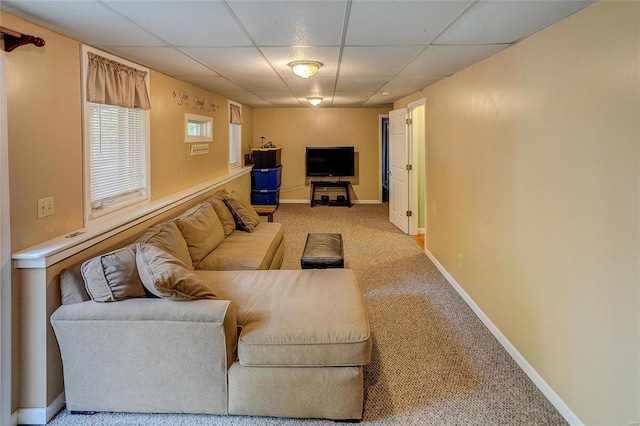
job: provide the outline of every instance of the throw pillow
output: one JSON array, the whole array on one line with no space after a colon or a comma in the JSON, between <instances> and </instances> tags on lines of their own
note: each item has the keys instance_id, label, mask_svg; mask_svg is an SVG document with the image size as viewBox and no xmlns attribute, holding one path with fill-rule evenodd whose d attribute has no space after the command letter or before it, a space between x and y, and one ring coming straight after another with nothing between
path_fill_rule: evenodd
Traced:
<instances>
[{"instance_id":1,"label":"throw pillow","mask_svg":"<svg viewBox=\"0 0 640 426\"><path fill-rule=\"evenodd\" d=\"M236 228L236 223L234 218L229 209L225 203L222 199L213 198L208 200L212 205L219 218L224 230L225 237L228 237Z\"/></svg>"},{"instance_id":2,"label":"throw pillow","mask_svg":"<svg viewBox=\"0 0 640 426\"><path fill-rule=\"evenodd\" d=\"M167 221L153 227L140 237L136 242L142 244L146 243L155 245L164 250L172 254L184 263L185 267L192 268L192 261L187 244L176 224L172 221Z\"/></svg>"},{"instance_id":3,"label":"throw pillow","mask_svg":"<svg viewBox=\"0 0 640 426\"><path fill-rule=\"evenodd\" d=\"M84 280L86 289L91 299L97 302L109 302L138 297L145 297L145 291L137 271L135 247L130 245L115 251L95 257L83 263L81 267L81 274Z\"/></svg>"},{"instance_id":4,"label":"throw pillow","mask_svg":"<svg viewBox=\"0 0 640 426\"><path fill-rule=\"evenodd\" d=\"M225 237L222 225L218 216L210 203L204 202L196 208L177 218L175 222L186 242L190 256L191 261L194 268L199 264L201 260L214 250L219 244L223 242Z\"/></svg>"},{"instance_id":5,"label":"throw pillow","mask_svg":"<svg viewBox=\"0 0 640 426\"><path fill-rule=\"evenodd\" d=\"M179 301L186 301L200 299L213 299L217 297L194 272L184 267L183 263L172 255L153 245L139 243L136 247L136 263L143 284L152 294L167 299Z\"/></svg>"},{"instance_id":6,"label":"throw pillow","mask_svg":"<svg viewBox=\"0 0 640 426\"><path fill-rule=\"evenodd\" d=\"M63 269L60 274L60 279L61 301L63 305L81 303L90 299L85 287L85 283L81 273L81 269L82 263L78 263L68 268Z\"/></svg>"},{"instance_id":7,"label":"throw pillow","mask_svg":"<svg viewBox=\"0 0 640 426\"><path fill-rule=\"evenodd\" d=\"M248 232L252 232L258 225L261 221L258 215L250 203L245 200L238 192L234 190L229 194L225 195L223 199L233 216L236 222L238 227Z\"/></svg>"}]
</instances>

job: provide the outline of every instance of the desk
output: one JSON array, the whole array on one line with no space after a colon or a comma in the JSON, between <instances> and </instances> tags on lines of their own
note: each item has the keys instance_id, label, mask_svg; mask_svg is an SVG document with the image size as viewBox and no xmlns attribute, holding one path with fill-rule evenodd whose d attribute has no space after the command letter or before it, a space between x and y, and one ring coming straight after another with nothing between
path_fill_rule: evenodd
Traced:
<instances>
[{"instance_id":1,"label":"desk","mask_svg":"<svg viewBox=\"0 0 640 426\"><path fill-rule=\"evenodd\" d=\"M312 190L311 195L310 206L314 208L314 205L342 206L351 207L350 196L350 192L349 188L350 182L348 181L329 182L321 181L311 181ZM315 199L316 191L316 187L328 187L341 188L345 191L345 195L343 201L334 200L332 201L324 202Z\"/></svg>"},{"instance_id":2,"label":"desk","mask_svg":"<svg viewBox=\"0 0 640 426\"><path fill-rule=\"evenodd\" d=\"M276 205L254 205L252 206L256 212L259 216L266 216L268 222L273 222L273 215L277 207Z\"/></svg>"}]
</instances>

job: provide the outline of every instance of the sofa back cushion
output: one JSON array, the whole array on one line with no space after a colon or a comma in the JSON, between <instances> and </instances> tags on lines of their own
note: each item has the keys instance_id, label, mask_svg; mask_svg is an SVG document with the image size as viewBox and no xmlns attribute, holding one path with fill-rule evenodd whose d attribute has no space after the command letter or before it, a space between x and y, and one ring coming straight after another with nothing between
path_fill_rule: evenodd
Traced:
<instances>
[{"instance_id":1,"label":"sofa back cushion","mask_svg":"<svg viewBox=\"0 0 640 426\"><path fill-rule=\"evenodd\" d=\"M81 270L82 261L70 267L63 269L60 273L60 280L61 300L62 304L66 305L80 303L90 300L90 297L85 287L85 283L82 277Z\"/></svg>"},{"instance_id":2,"label":"sofa back cushion","mask_svg":"<svg viewBox=\"0 0 640 426\"><path fill-rule=\"evenodd\" d=\"M224 201L220 198L212 198L207 201L213 205L215 211L219 218L224 230L225 237L227 237L233 233L236 228L236 223L234 218Z\"/></svg>"},{"instance_id":3,"label":"sofa back cushion","mask_svg":"<svg viewBox=\"0 0 640 426\"><path fill-rule=\"evenodd\" d=\"M218 245L224 241L225 235L222 225L212 205L207 202L203 202L195 208L174 220L176 224L186 242L190 256L191 261L194 268L199 264L201 260L214 250Z\"/></svg>"},{"instance_id":4,"label":"sofa back cushion","mask_svg":"<svg viewBox=\"0 0 640 426\"><path fill-rule=\"evenodd\" d=\"M174 256L179 260L183 262L185 267L192 268L192 262L187 244L176 224L172 221L167 221L153 227L143 234L137 241L137 243L146 244L152 244L166 251Z\"/></svg>"},{"instance_id":5,"label":"sofa back cushion","mask_svg":"<svg viewBox=\"0 0 640 426\"><path fill-rule=\"evenodd\" d=\"M253 231L261 221L255 210L247 200L241 196L241 194L234 190L230 193L225 194L223 197L224 202L228 207L233 216L238 227L248 232L253 232Z\"/></svg>"},{"instance_id":6,"label":"sofa back cushion","mask_svg":"<svg viewBox=\"0 0 640 426\"><path fill-rule=\"evenodd\" d=\"M146 294L137 270L135 247L131 245L115 251L95 257L83 263L81 267L81 272L87 292L92 299L97 302L109 302L138 297L145 297Z\"/></svg>"},{"instance_id":7,"label":"sofa back cushion","mask_svg":"<svg viewBox=\"0 0 640 426\"><path fill-rule=\"evenodd\" d=\"M139 243L136 247L136 263L143 285L154 295L171 300L186 301L201 299L216 299L216 296L192 270L186 268L181 261L165 251L153 245Z\"/></svg>"}]
</instances>

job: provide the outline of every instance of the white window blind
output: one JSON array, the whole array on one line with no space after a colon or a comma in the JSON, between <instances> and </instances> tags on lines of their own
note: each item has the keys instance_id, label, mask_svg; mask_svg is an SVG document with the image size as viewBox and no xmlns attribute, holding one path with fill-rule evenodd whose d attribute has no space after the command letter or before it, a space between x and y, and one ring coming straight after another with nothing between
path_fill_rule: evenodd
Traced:
<instances>
[{"instance_id":1,"label":"white window blind","mask_svg":"<svg viewBox=\"0 0 640 426\"><path fill-rule=\"evenodd\" d=\"M241 159L242 123L242 109L241 105L231 101L229 101L229 168L231 169L236 168L241 166Z\"/></svg>"},{"instance_id":2,"label":"white window blind","mask_svg":"<svg viewBox=\"0 0 640 426\"><path fill-rule=\"evenodd\" d=\"M241 125L237 124L230 124L230 155L229 162L231 167L236 167L240 165L240 152L241 148L240 144L241 138Z\"/></svg>"},{"instance_id":3,"label":"white window blind","mask_svg":"<svg viewBox=\"0 0 640 426\"><path fill-rule=\"evenodd\" d=\"M90 201L92 210L102 208L134 197L146 195L146 164L145 159L146 137L145 112L141 109L126 108L118 106L89 103L89 132L90 140L89 144L90 178Z\"/></svg>"}]
</instances>

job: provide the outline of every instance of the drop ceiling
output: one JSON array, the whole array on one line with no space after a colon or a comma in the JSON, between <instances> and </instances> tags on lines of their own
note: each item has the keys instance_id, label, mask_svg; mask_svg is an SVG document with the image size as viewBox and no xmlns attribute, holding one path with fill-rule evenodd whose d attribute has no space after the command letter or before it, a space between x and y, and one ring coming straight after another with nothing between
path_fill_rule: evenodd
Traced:
<instances>
[{"instance_id":1,"label":"drop ceiling","mask_svg":"<svg viewBox=\"0 0 640 426\"><path fill-rule=\"evenodd\" d=\"M322 107L388 107L395 101L459 71L511 45L589 5L593 1L455 1L375 1L365 0L313 1L122 1L66 1L2 0L0 9L34 23L82 42L253 107L309 107L306 97L323 97ZM293 74L288 63L304 59L318 61L324 64L315 76L305 80Z\"/></svg>"}]
</instances>

